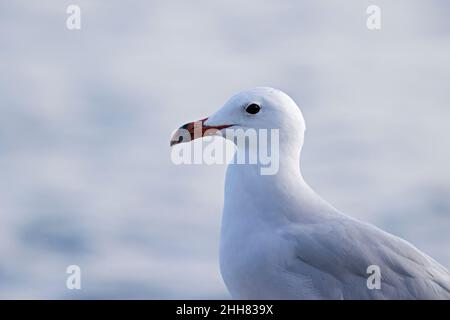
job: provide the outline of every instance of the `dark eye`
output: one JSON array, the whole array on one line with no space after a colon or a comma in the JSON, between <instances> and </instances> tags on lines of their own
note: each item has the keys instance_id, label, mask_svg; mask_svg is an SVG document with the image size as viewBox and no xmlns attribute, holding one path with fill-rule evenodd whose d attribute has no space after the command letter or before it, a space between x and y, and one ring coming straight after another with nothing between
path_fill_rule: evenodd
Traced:
<instances>
[{"instance_id":1,"label":"dark eye","mask_svg":"<svg viewBox=\"0 0 450 320\"><path fill-rule=\"evenodd\" d=\"M249 105L245 109L247 113L252 114L256 114L260 111L261 107L258 105L254 103L253 103Z\"/></svg>"}]
</instances>

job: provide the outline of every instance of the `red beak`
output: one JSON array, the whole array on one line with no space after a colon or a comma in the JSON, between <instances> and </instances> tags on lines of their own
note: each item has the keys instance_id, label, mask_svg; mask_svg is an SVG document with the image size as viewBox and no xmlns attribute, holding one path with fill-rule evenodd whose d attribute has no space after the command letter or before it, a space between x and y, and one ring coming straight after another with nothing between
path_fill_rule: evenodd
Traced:
<instances>
[{"instance_id":1,"label":"red beak","mask_svg":"<svg viewBox=\"0 0 450 320\"><path fill-rule=\"evenodd\" d=\"M218 131L225 128L231 127L233 125L209 126L205 126L204 123L208 118L207 118L193 122L188 123L180 127L173 135L170 142L170 146L172 146L180 143L189 142L195 139L200 138L206 136L214 135Z\"/></svg>"}]
</instances>

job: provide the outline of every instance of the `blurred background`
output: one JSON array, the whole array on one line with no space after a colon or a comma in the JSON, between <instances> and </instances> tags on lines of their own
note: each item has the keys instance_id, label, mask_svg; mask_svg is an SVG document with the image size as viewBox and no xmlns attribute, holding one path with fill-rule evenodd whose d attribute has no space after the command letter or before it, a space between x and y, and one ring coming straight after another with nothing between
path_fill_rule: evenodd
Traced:
<instances>
[{"instance_id":1,"label":"blurred background","mask_svg":"<svg viewBox=\"0 0 450 320\"><path fill-rule=\"evenodd\" d=\"M96 0L48 1L0 0L0 298L59 298L215 299L229 297L218 270L218 247L225 165L173 165L170 159L169 136L181 123L206 117L220 107L232 94L256 86L273 86L287 92L302 108L308 127L302 163L305 177L316 191L342 211L405 238L446 266L450 268L450 19L450 2L445 0L349 0L344 3L332 0L248 1L140 1ZM381 30L371 31L366 28L366 8L373 3L381 8ZM78 264L82 270L81 290L66 289L67 265ZM66 29L67 8L71 3L81 7L81 30Z\"/></svg>"}]
</instances>

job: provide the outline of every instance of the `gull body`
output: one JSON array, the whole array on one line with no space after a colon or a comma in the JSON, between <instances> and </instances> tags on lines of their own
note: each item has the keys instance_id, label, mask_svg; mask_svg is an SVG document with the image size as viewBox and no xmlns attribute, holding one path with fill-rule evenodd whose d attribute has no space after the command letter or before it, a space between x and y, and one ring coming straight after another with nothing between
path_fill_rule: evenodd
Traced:
<instances>
[{"instance_id":1,"label":"gull body","mask_svg":"<svg viewBox=\"0 0 450 320\"><path fill-rule=\"evenodd\" d=\"M230 164L227 169L225 184L225 193L220 242L220 267L223 279L232 297L239 299L450 299L450 273L445 268L409 243L374 226L357 220L340 212L315 193L304 180L300 168L300 155L304 139L305 123L299 107L288 95L276 89L262 87L240 93L230 99L223 107L204 122L205 126L223 129L229 126L245 129L279 129L279 171L272 175L261 175L261 164ZM371 288L368 283L370 265L379 268L381 279L379 288ZM246 113L246 105L257 104L261 110L255 114Z\"/></svg>"}]
</instances>

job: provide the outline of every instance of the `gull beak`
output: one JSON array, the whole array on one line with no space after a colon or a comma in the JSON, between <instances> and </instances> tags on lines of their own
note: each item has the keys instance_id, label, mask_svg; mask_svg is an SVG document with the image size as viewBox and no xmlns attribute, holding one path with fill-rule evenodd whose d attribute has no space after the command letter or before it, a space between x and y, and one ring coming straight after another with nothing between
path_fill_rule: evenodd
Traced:
<instances>
[{"instance_id":1,"label":"gull beak","mask_svg":"<svg viewBox=\"0 0 450 320\"><path fill-rule=\"evenodd\" d=\"M210 136L215 134L222 129L224 129L233 126L229 125L209 126L203 124L209 119L207 118L193 122L188 123L182 126L178 129L176 131L173 135L170 142L170 146L172 146L181 143L189 142L195 139L200 138L206 136Z\"/></svg>"}]
</instances>

